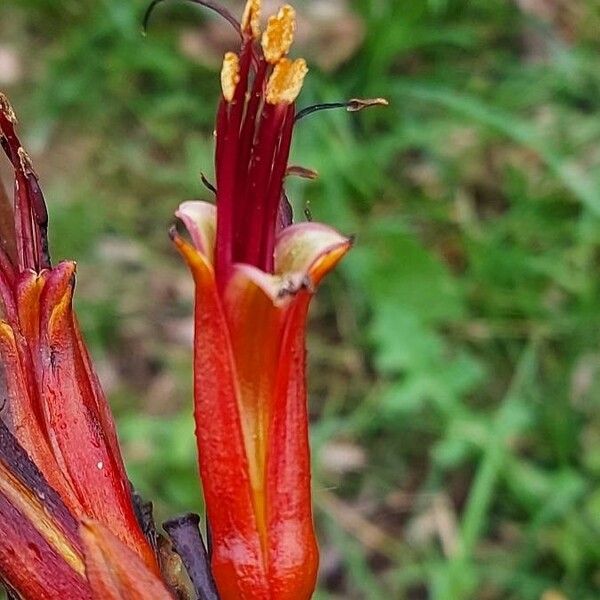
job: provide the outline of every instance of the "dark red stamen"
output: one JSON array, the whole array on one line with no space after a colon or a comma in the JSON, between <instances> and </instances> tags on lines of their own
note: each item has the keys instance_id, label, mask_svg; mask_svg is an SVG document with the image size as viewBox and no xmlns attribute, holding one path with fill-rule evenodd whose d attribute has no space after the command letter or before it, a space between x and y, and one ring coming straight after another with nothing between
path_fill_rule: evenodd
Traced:
<instances>
[{"instance_id":1,"label":"dark red stamen","mask_svg":"<svg viewBox=\"0 0 600 600\"><path fill-rule=\"evenodd\" d=\"M274 161L266 196L266 217L263 222L262 239L260 261L261 268L269 272L273 272L274 264L274 254L276 227L282 195L282 186L288 164L288 160L291 146L295 110L293 105L288 105L285 112L285 119L281 128L281 135Z\"/></svg>"},{"instance_id":2,"label":"dark red stamen","mask_svg":"<svg viewBox=\"0 0 600 600\"><path fill-rule=\"evenodd\" d=\"M215 265L218 279L221 283L225 280L233 262L233 256L235 193L235 187L237 164L237 149L239 141L239 135L245 104L245 93L247 88L252 54L252 40L244 40L240 54L239 81L236 87L233 99L229 102L222 98L219 108L217 119L216 162L215 170L216 176L218 214L217 223L217 241L215 251Z\"/></svg>"},{"instance_id":3,"label":"dark red stamen","mask_svg":"<svg viewBox=\"0 0 600 600\"><path fill-rule=\"evenodd\" d=\"M217 224L216 265L217 277L222 283L226 278L231 264L241 262L253 265L268 272L273 271L274 240L281 223L280 205L290 148L294 121L294 105L284 103L270 104L265 101L266 83L273 69L257 51L257 47L248 39L240 55L239 78L232 101L222 100L217 120L216 168L217 172ZM287 209L285 221L290 217Z\"/></svg>"},{"instance_id":4,"label":"dark red stamen","mask_svg":"<svg viewBox=\"0 0 600 600\"><path fill-rule=\"evenodd\" d=\"M251 161L245 201L250 209L250 217L243 230L245 239L242 248L242 254L239 258L240 262L245 262L266 270L267 266L262 258L270 250L265 247L265 228L275 226L275 222L269 219L270 215L268 211L268 187L286 115L286 106L265 104L260 119L259 127Z\"/></svg>"},{"instance_id":5,"label":"dark red stamen","mask_svg":"<svg viewBox=\"0 0 600 600\"><path fill-rule=\"evenodd\" d=\"M238 261L243 254L244 237L243 232L251 216L252 206L248 203L247 189L249 173L249 167L251 163L252 150L255 140L257 125L257 117L264 101L264 88L268 65L264 59L259 61L253 84L253 88L247 104L244 121L240 135L240 144L238 152L238 161L236 177L236 195L238 206L236 213L234 249L234 256Z\"/></svg>"}]
</instances>

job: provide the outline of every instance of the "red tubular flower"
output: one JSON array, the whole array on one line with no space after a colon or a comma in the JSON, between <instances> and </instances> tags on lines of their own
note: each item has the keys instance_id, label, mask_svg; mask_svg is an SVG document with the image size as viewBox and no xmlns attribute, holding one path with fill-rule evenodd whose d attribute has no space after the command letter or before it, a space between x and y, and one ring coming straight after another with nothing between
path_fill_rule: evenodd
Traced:
<instances>
[{"instance_id":1,"label":"red tubular flower","mask_svg":"<svg viewBox=\"0 0 600 600\"><path fill-rule=\"evenodd\" d=\"M302 600L310 597L314 589L318 564L318 553L312 519L305 377L305 331L308 306L316 286L349 250L351 241L325 225L313 223L291 225L291 210L283 191L294 124L297 119L295 103L307 71L304 59L291 60L286 56L294 39L295 17L293 8L287 5L269 19L261 38L259 30L259 0L248 0L241 26L242 41L239 53L226 53L221 74L222 92L216 123L216 206L203 202L185 202L176 213L189 231L191 244L172 231L173 240L192 271L196 283L195 370L195 417L200 469L212 538L212 569L222 599Z\"/></svg>"},{"instance_id":2,"label":"red tubular flower","mask_svg":"<svg viewBox=\"0 0 600 600\"><path fill-rule=\"evenodd\" d=\"M108 529L119 543L152 575L158 573L158 566L152 549L138 524L109 406L100 387L82 338L72 305L75 276L75 263L65 261L52 268L49 258L46 235L47 215L44 201L35 173L15 133L15 116L5 97L0 94L0 142L15 172L14 230L16 242L12 253L5 251L10 245L0 244L0 384L3 388L1 418L49 485L58 495L65 510L75 522L86 520L96 532ZM27 533L20 540L15 529L12 536L8 530L2 544L8 544L8 550L0 553L0 573L16 591L28 598L50 597L33 593L13 576L10 547L17 548L29 538ZM78 558L70 565L81 578L83 559L81 540L72 538L71 543ZM0 519L6 519L2 503L11 499L1 493L9 475L0 474ZM74 592L62 598L85 598ZM48 538L53 545L57 536L52 532ZM28 569L36 569L39 565L33 560ZM37 528L37 523L22 526Z\"/></svg>"}]
</instances>

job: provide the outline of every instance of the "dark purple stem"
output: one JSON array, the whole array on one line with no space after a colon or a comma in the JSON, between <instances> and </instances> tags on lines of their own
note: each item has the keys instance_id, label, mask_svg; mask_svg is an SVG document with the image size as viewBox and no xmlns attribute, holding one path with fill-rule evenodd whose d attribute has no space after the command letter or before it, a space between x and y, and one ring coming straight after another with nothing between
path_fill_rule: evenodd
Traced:
<instances>
[{"instance_id":1,"label":"dark purple stem","mask_svg":"<svg viewBox=\"0 0 600 600\"><path fill-rule=\"evenodd\" d=\"M199 528L199 515L188 513L169 520L163 523L163 527L171 539L174 549L181 558L196 592L199 600L219 600L214 580L211 572L209 560Z\"/></svg>"}]
</instances>

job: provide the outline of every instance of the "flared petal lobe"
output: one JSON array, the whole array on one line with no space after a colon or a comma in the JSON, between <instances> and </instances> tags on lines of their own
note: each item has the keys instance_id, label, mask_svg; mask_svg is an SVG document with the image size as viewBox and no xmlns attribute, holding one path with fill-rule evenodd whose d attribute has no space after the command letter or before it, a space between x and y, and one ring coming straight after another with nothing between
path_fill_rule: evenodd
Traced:
<instances>
[{"instance_id":1,"label":"flared petal lobe","mask_svg":"<svg viewBox=\"0 0 600 600\"><path fill-rule=\"evenodd\" d=\"M302 273L306 275L313 286L317 286L326 274L332 270L348 251L352 244L352 239L342 235L334 229L323 224L310 222L296 224L283 229L277 238L275 248L275 272L280 274L285 273Z\"/></svg>"},{"instance_id":2,"label":"flared petal lobe","mask_svg":"<svg viewBox=\"0 0 600 600\"><path fill-rule=\"evenodd\" d=\"M216 231L216 206L207 202L199 201L189 201L181 204L175 214L184 224L192 240L194 247L205 256L212 265L214 261L214 251Z\"/></svg>"}]
</instances>

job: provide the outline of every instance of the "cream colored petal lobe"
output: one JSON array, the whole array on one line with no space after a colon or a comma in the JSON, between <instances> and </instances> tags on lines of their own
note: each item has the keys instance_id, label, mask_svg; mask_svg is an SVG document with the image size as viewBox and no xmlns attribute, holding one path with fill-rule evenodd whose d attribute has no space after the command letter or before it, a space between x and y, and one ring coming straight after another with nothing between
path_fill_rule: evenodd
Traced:
<instances>
[{"instance_id":1,"label":"cream colored petal lobe","mask_svg":"<svg viewBox=\"0 0 600 600\"><path fill-rule=\"evenodd\" d=\"M312 286L316 286L327 273L332 270L348 251L352 244L352 240L338 232L334 229L319 223L302 223L288 227L281 232L276 242L275 253L275 273L281 276L288 273L300 274L309 281Z\"/></svg>"},{"instance_id":2,"label":"cream colored petal lobe","mask_svg":"<svg viewBox=\"0 0 600 600\"><path fill-rule=\"evenodd\" d=\"M193 243L197 250L203 254L209 261L212 265L213 259L216 234L216 208L214 204L202 201L186 201L180 205L175 214L184 224L189 233Z\"/></svg>"}]
</instances>

